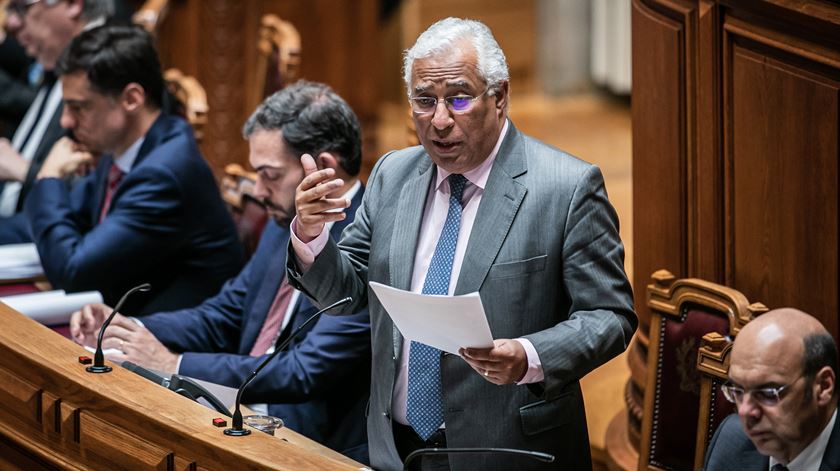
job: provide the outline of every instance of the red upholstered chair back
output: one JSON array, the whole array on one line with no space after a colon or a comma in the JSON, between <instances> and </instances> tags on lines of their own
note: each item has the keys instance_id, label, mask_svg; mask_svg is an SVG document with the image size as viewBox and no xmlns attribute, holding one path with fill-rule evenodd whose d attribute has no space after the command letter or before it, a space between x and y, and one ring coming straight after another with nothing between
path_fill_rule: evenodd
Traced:
<instances>
[{"instance_id":1,"label":"red upholstered chair back","mask_svg":"<svg viewBox=\"0 0 840 471\"><path fill-rule=\"evenodd\" d=\"M763 307L750 306L743 294L729 288L697 279L677 279L664 269L653 274L653 283L647 286L647 305L650 310L651 319L649 339L647 379L640 451L639 470L695 470L695 448L698 440L697 425L700 418L701 376L697 366L699 349L704 335L714 333L722 337L733 336ZM728 403L716 401L713 409L726 416Z\"/></svg>"}]
</instances>

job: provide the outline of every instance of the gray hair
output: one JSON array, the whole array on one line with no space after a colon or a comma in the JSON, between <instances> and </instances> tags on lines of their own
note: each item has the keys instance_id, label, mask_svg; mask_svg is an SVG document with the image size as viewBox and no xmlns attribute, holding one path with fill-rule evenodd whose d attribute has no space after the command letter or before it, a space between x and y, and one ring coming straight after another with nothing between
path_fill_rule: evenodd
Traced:
<instances>
[{"instance_id":1,"label":"gray hair","mask_svg":"<svg viewBox=\"0 0 840 471\"><path fill-rule=\"evenodd\" d=\"M83 6L81 14L81 18L88 21L100 18L110 18L114 13L115 9L113 0L84 0Z\"/></svg>"},{"instance_id":2,"label":"gray hair","mask_svg":"<svg viewBox=\"0 0 840 471\"><path fill-rule=\"evenodd\" d=\"M496 89L501 83L509 80L509 72L504 53L493 36L489 28L479 21L450 17L435 23L420 35L413 46L405 51L403 64L404 78L408 95L411 96L412 65L416 59L429 57L433 55L448 51L455 47L455 43L464 38L470 39L477 56L477 65L479 73L491 89Z\"/></svg>"}]
</instances>

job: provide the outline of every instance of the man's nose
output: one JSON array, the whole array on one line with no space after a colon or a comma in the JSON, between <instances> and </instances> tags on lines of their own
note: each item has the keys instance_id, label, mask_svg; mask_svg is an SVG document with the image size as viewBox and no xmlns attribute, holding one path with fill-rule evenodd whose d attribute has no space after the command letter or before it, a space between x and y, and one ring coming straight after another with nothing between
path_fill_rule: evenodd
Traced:
<instances>
[{"instance_id":1,"label":"man's nose","mask_svg":"<svg viewBox=\"0 0 840 471\"><path fill-rule=\"evenodd\" d=\"M75 120L69 111L65 107L62 112L60 119L60 126L65 129L73 129L75 126Z\"/></svg>"},{"instance_id":2,"label":"man's nose","mask_svg":"<svg viewBox=\"0 0 840 471\"><path fill-rule=\"evenodd\" d=\"M439 99L436 103L432 118L432 124L436 129L441 130L448 128L452 124L453 120L450 110L447 108L445 100Z\"/></svg>"},{"instance_id":3,"label":"man's nose","mask_svg":"<svg viewBox=\"0 0 840 471\"><path fill-rule=\"evenodd\" d=\"M749 393L745 392L740 402L737 406L737 411L740 417L745 420L755 420L761 417L761 409L758 403L755 402Z\"/></svg>"}]
</instances>

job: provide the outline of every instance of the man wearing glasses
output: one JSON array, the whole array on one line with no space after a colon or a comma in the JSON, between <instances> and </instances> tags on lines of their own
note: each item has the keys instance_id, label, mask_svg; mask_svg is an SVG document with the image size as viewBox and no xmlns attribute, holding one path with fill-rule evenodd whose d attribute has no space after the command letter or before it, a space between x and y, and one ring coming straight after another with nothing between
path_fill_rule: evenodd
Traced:
<instances>
[{"instance_id":1,"label":"man wearing glasses","mask_svg":"<svg viewBox=\"0 0 840 471\"><path fill-rule=\"evenodd\" d=\"M827 471L840 469L840 424L837 420L837 402L836 379L838 363L836 346L832 337L816 319L798 310L787 308L768 312L746 325L737 336L732 349L729 373L730 382L721 388L726 398L737 406L737 417L734 413L720 425L710 444L704 468L708 471L737 469L742 470L798 471L813 470Z\"/></svg>"},{"instance_id":2,"label":"man wearing glasses","mask_svg":"<svg viewBox=\"0 0 840 471\"><path fill-rule=\"evenodd\" d=\"M368 181L369 191L339 244L330 241L324 223L345 219L346 199L325 197L342 183L331 170L318 171L310 155L301 157L307 176L297 190L294 257L289 264L290 276L321 307L349 295L355 301L342 311L348 314L369 305L372 326L373 374L368 422L371 463L375 469L398 470L408 454L422 447L504 447L546 452L557 456L553 465L498 455L454 455L422 460L422 469L488 470L533 469L591 469L585 413L578 379L626 348L636 327L631 290L623 268L623 251L616 214L609 202L598 168L520 133L508 118L509 78L505 57L489 29L477 21L449 18L432 25L406 53L404 78L421 146L390 153L379 160ZM469 348L454 356L402 337L376 298L368 295L368 280L428 295L479 292L495 340L493 348Z\"/></svg>"},{"instance_id":3,"label":"man wearing glasses","mask_svg":"<svg viewBox=\"0 0 840 471\"><path fill-rule=\"evenodd\" d=\"M27 195L33 187L37 174L56 142L61 139L65 148L73 147L68 140L61 138L66 134L59 122L62 112L62 88L53 71L60 55L75 36L85 30L104 23L113 11L113 0L11 0L7 5L7 23L13 25L17 37L30 56L34 57L44 70L42 81L35 99L19 125L12 140L0 139L0 244L31 241L31 236L28 225L21 212Z\"/></svg>"}]
</instances>

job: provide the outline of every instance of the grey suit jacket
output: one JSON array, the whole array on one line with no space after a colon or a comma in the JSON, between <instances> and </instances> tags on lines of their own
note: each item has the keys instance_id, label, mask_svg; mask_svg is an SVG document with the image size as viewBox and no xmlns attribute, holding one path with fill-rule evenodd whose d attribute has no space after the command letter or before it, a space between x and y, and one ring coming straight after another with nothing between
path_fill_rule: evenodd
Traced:
<instances>
[{"instance_id":1,"label":"grey suit jacket","mask_svg":"<svg viewBox=\"0 0 840 471\"><path fill-rule=\"evenodd\" d=\"M709 445L705 459L704 466L704 471L726 471L731 470L754 471L768 471L769 463L769 458L759 452L744 431L739 418L737 414L731 414L719 426ZM818 471L840 471L840 418L835 423Z\"/></svg>"},{"instance_id":2,"label":"grey suit jacket","mask_svg":"<svg viewBox=\"0 0 840 471\"><path fill-rule=\"evenodd\" d=\"M625 349L636 327L631 289L623 269L623 247L619 238L617 217L607 197L599 169L520 133L511 125L494 162L469 240L456 289L456 295L479 291L494 338L528 338L537 349L545 375L544 382L527 386L496 386L484 380L458 356L445 354L441 362L447 444L451 447L506 447L543 451L556 455L555 469L587 469L591 468L584 408L578 379ZM368 190L354 222L346 229L339 244L329 243L304 276L297 271L294 260L289 261L290 278L322 307L349 294L355 301L341 311L351 313L369 304L373 344L372 389L367 423L372 465L377 469L403 469L393 442L390 413L396 368L403 340L377 298L368 296L368 280L408 290L425 200L437 169L421 146L387 154L379 160L369 179ZM549 465L500 456L463 455L449 458L454 470L550 469Z\"/></svg>"}]
</instances>

